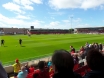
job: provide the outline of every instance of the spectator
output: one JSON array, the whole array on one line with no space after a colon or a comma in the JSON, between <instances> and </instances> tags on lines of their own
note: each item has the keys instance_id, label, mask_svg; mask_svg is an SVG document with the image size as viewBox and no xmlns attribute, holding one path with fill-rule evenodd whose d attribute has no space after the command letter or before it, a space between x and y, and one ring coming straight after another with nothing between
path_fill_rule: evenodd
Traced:
<instances>
[{"instance_id":1,"label":"spectator","mask_svg":"<svg viewBox=\"0 0 104 78\"><path fill-rule=\"evenodd\" d=\"M28 72L24 66L22 66L21 69L22 70L18 73L17 78L26 78L28 73Z\"/></svg>"},{"instance_id":2,"label":"spectator","mask_svg":"<svg viewBox=\"0 0 104 78\"><path fill-rule=\"evenodd\" d=\"M29 73L33 73L35 69L33 65L31 65L29 69Z\"/></svg>"},{"instance_id":3,"label":"spectator","mask_svg":"<svg viewBox=\"0 0 104 78\"><path fill-rule=\"evenodd\" d=\"M89 44L90 43L86 42L85 46L89 46Z\"/></svg>"},{"instance_id":4,"label":"spectator","mask_svg":"<svg viewBox=\"0 0 104 78\"><path fill-rule=\"evenodd\" d=\"M25 66L25 68L28 72L29 74L29 68L27 63Z\"/></svg>"},{"instance_id":5,"label":"spectator","mask_svg":"<svg viewBox=\"0 0 104 78\"><path fill-rule=\"evenodd\" d=\"M104 78L104 56L97 50L92 50L88 52L86 59L88 65L92 71L88 72L84 77L85 78Z\"/></svg>"},{"instance_id":6,"label":"spectator","mask_svg":"<svg viewBox=\"0 0 104 78\"><path fill-rule=\"evenodd\" d=\"M16 59L15 62L16 63L12 65L14 69L14 78L16 78L21 68L21 66L18 59Z\"/></svg>"},{"instance_id":7,"label":"spectator","mask_svg":"<svg viewBox=\"0 0 104 78\"><path fill-rule=\"evenodd\" d=\"M48 63L48 67L50 67L52 64L50 60Z\"/></svg>"},{"instance_id":8,"label":"spectator","mask_svg":"<svg viewBox=\"0 0 104 78\"><path fill-rule=\"evenodd\" d=\"M85 54L85 57L90 50L89 46L85 46L84 56Z\"/></svg>"},{"instance_id":9,"label":"spectator","mask_svg":"<svg viewBox=\"0 0 104 78\"><path fill-rule=\"evenodd\" d=\"M85 49L83 48L85 47L81 46L80 51L81 52L83 53Z\"/></svg>"},{"instance_id":10,"label":"spectator","mask_svg":"<svg viewBox=\"0 0 104 78\"><path fill-rule=\"evenodd\" d=\"M0 62L0 78L7 78L8 77L6 72L2 65L1 64Z\"/></svg>"},{"instance_id":11,"label":"spectator","mask_svg":"<svg viewBox=\"0 0 104 78\"><path fill-rule=\"evenodd\" d=\"M73 55L74 64L78 64L79 60L77 56L78 55Z\"/></svg>"},{"instance_id":12,"label":"spectator","mask_svg":"<svg viewBox=\"0 0 104 78\"><path fill-rule=\"evenodd\" d=\"M75 54L75 48L72 47L74 46L70 46L71 49L70 52L74 52Z\"/></svg>"},{"instance_id":13,"label":"spectator","mask_svg":"<svg viewBox=\"0 0 104 78\"><path fill-rule=\"evenodd\" d=\"M36 70L33 75L33 78L49 78L49 71L48 73L45 69L45 62L44 61L40 61L38 64L39 70Z\"/></svg>"},{"instance_id":14,"label":"spectator","mask_svg":"<svg viewBox=\"0 0 104 78\"><path fill-rule=\"evenodd\" d=\"M99 50L99 46L97 42L95 45L95 49L98 50Z\"/></svg>"},{"instance_id":15,"label":"spectator","mask_svg":"<svg viewBox=\"0 0 104 78\"><path fill-rule=\"evenodd\" d=\"M52 57L52 61L53 67L55 74L54 73L53 78L81 78L81 76L73 72L74 63L73 58L70 53L69 53L65 50L56 50Z\"/></svg>"},{"instance_id":16,"label":"spectator","mask_svg":"<svg viewBox=\"0 0 104 78\"><path fill-rule=\"evenodd\" d=\"M102 51L103 47L103 46L100 42L99 46L99 50Z\"/></svg>"},{"instance_id":17,"label":"spectator","mask_svg":"<svg viewBox=\"0 0 104 78\"><path fill-rule=\"evenodd\" d=\"M45 65L45 69L48 73L49 72L49 68L47 64L48 63L44 61Z\"/></svg>"}]
</instances>

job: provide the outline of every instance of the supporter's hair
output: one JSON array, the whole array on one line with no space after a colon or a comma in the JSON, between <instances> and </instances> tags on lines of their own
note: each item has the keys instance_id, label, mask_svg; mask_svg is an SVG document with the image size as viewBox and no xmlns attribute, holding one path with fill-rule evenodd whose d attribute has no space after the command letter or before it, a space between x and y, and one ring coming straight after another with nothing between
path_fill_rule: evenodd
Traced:
<instances>
[{"instance_id":1,"label":"supporter's hair","mask_svg":"<svg viewBox=\"0 0 104 78\"><path fill-rule=\"evenodd\" d=\"M44 69L45 65L45 62L43 61L39 61L38 66L40 70Z\"/></svg>"},{"instance_id":2,"label":"supporter's hair","mask_svg":"<svg viewBox=\"0 0 104 78\"><path fill-rule=\"evenodd\" d=\"M94 50L90 50L87 55L86 60L89 67L93 70L104 70L104 57L98 50L92 49Z\"/></svg>"},{"instance_id":3,"label":"supporter's hair","mask_svg":"<svg viewBox=\"0 0 104 78\"><path fill-rule=\"evenodd\" d=\"M55 65L56 69L59 71L72 71L73 69L74 63L73 58L69 52L65 50L61 49L63 50L56 50L52 57L52 64Z\"/></svg>"}]
</instances>

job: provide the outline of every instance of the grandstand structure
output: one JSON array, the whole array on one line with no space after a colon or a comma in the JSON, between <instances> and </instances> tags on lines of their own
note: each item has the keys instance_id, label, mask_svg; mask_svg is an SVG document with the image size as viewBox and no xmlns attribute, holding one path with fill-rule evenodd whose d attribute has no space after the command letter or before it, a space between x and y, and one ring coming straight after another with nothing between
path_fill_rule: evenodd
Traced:
<instances>
[{"instance_id":1,"label":"grandstand structure","mask_svg":"<svg viewBox=\"0 0 104 78\"><path fill-rule=\"evenodd\" d=\"M27 34L27 32L28 28L0 28L0 34L12 35L17 34Z\"/></svg>"},{"instance_id":2,"label":"grandstand structure","mask_svg":"<svg viewBox=\"0 0 104 78\"><path fill-rule=\"evenodd\" d=\"M75 29L77 33L104 33L104 27L89 27L85 28L77 28Z\"/></svg>"},{"instance_id":3,"label":"grandstand structure","mask_svg":"<svg viewBox=\"0 0 104 78\"><path fill-rule=\"evenodd\" d=\"M64 34L69 33L69 29L43 29L39 28L41 29L29 29L29 32L32 34Z\"/></svg>"},{"instance_id":4,"label":"grandstand structure","mask_svg":"<svg viewBox=\"0 0 104 78\"><path fill-rule=\"evenodd\" d=\"M69 33L69 29L45 29L39 28L37 29L35 28L36 29L32 28L28 29L30 28L0 28L0 34L10 35L21 34L27 34L27 31L32 34L64 34Z\"/></svg>"}]
</instances>

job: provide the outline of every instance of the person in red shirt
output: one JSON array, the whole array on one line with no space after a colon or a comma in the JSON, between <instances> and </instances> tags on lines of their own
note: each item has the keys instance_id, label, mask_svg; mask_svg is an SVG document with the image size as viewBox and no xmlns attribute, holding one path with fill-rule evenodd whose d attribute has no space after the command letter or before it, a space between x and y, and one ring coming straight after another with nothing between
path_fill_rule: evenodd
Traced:
<instances>
[{"instance_id":1,"label":"person in red shirt","mask_svg":"<svg viewBox=\"0 0 104 78\"><path fill-rule=\"evenodd\" d=\"M35 69L33 65L31 65L29 69L29 73L33 73Z\"/></svg>"},{"instance_id":2,"label":"person in red shirt","mask_svg":"<svg viewBox=\"0 0 104 78\"><path fill-rule=\"evenodd\" d=\"M45 68L45 62L44 61L40 61L38 64L39 70L36 70L33 75L33 78L51 78L49 76L49 72L47 72L47 70Z\"/></svg>"},{"instance_id":3,"label":"person in red shirt","mask_svg":"<svg viewBox=\"0 0 104 78\"><path fill-rule=\"evenodd\" d=\"M81 46L80 51L81 53L81 51L84 52L84 50L85 50L83 46Z\"/></svg>"}]
</instances>

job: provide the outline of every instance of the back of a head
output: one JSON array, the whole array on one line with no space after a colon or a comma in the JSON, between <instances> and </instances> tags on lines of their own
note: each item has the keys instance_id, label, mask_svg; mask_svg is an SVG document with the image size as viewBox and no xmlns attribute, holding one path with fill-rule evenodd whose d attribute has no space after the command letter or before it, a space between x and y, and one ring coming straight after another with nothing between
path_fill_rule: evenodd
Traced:
<instances>
[{"instance_id":1,"label":"back of a head","mask_svg":"<svg viewBox=\"0 0 104 78\"><path fill-rule=\"evenodd\" d=\"M45 62L43 61L39 61L38 66L40 70L43 70L45 66Z\"/></svg>"},{"instance_id":2,"label":"back of a head","mask_svg":"<svg viewBox=\"0 0 104 78\"><path fill-rule=\"evenodd\" d=\"M99 71L104 70L104 57L98 50L92 49L94 50L90 50L88 53L86 58L88 66L93 70L99 70L97 71L101 70Z\"/></svg>"},{"instance_id":3,"label":"back of a head","mask_svg":"<svg viewBox=\"0 0 104 78\"><path fill-rule=\"evenodd\" d=\"M65 50L56 50L52 57L52 63L56 68L58 72L63 71L72 71L73 69L74 63L73 58L69 52Z\"/></svg>"}]
</instances>

